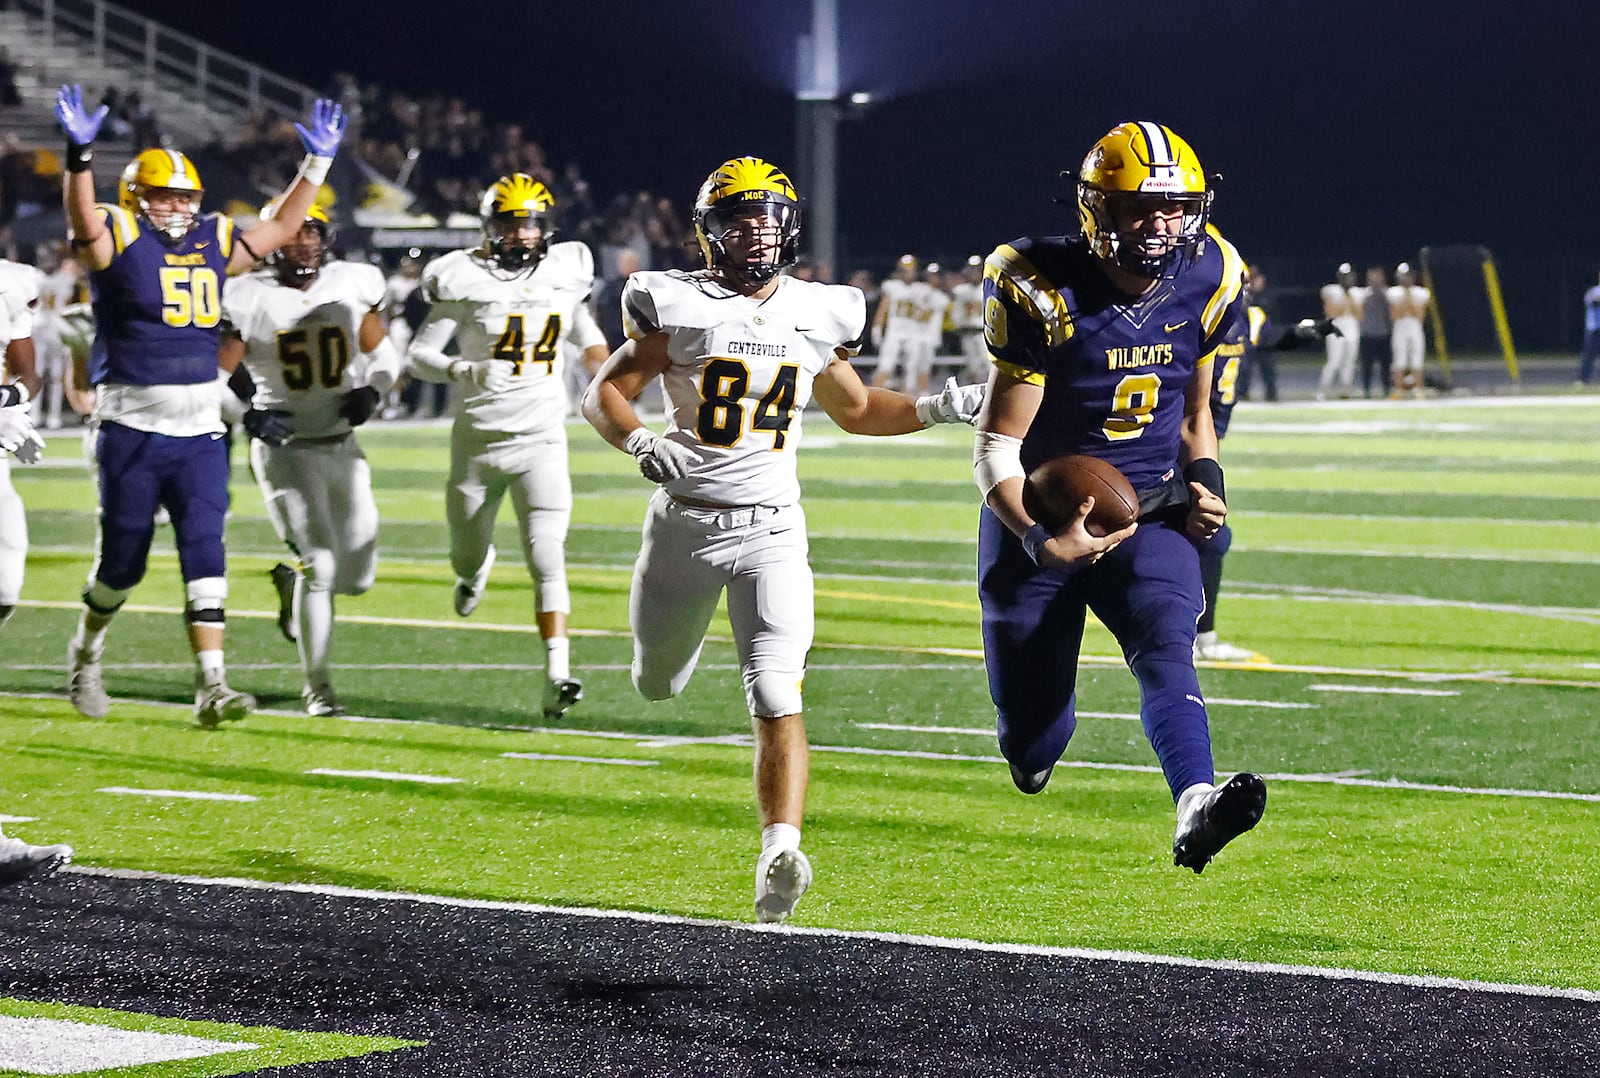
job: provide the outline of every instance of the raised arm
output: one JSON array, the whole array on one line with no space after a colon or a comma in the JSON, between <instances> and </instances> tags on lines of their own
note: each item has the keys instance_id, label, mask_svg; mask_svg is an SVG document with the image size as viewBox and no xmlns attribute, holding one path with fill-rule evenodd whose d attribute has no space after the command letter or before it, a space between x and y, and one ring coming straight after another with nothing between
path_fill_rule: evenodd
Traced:
<instances>
[{"instance_id":1,"label":"raised arm","mask_svg":"<svg viewBox=\"0 0 1600 1078\"><path fill-rule=\"evenodd\" d=\"M108 267L116 250L107 222L95 208L95 193L92 169L93 143L109 108L103 105L92 113L87 112L83 104L81 88L76 85L63 85L59 91L55 107L55 115L66 136L66 170L63 175L63 205L68 220L69 240L74 257L89 270L97 271Z\"/></svg>"},{"instance_id":2,"label":"raised arm","mask_svg":"<svg viewBox=\"0 0 1600 1078\"><path fill-rule=\"evenodd\" d=\"M241 235L230 257L227 271L231 276L247 272L262 258L279 248L297 235L327 175L348 124L348 119L339 105L330 99L318 99L313 103L309 127L296 122L295 127L307 152L294 179L279 198L278 212Z\"/></svg>"}]
</instances>

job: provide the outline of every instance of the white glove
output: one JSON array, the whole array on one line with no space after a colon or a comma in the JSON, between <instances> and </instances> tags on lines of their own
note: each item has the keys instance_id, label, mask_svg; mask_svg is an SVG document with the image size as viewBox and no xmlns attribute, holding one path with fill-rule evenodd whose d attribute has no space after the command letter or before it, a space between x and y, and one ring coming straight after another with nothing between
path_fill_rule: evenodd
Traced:
<instances>
[{"instance_id":1,"label":"white glove","mask_svg":"<svg viewBox=\"0 0 1600 1078\"><path fill-rule=\"evenodd\" d=\"M624 444L624 449L634 456L644 477L653 483L662 484L685 477L699 462L697 455L687 446L658 436L646 428L641 427L631 433Z\"/></svg>"},{"instance_id":2,"label":"white glove","mask_svg":"<svg viewBox=\"0 0 1600 1078\"><path fill-rule=\"evenodd\" d=\"M960 423L973 424L980 410L984 399L986 387L982 384L958 385L955 377L949 377L941 393L917 398L915 404L916 414L926 427L941 423Z\"/></svg>"},{"instance_id":3,"label":"white glove","mask_svg":"<svg viewBox=\"0 0 1600 1078\"><path fill-rule=\"evenodd\" d=\"M513 375L511 364L507 361L490 359L473 361L463 360L454 360L449 367L449 374L452 380L472 384L492 393L503 392L511 387Z\"/></svg>"},{"instance_id":4,"label":"white glove","mask_svg":"<svg viewBox=\"0 0 1600 1078\"><path fill-rule=\"evenodd\" d=\"M31 464L40 461L45 444L42 437L37 433L25 408L21 406L0 408L0 451L10 451L23 463Z\"/></svg>"}]
</instances>

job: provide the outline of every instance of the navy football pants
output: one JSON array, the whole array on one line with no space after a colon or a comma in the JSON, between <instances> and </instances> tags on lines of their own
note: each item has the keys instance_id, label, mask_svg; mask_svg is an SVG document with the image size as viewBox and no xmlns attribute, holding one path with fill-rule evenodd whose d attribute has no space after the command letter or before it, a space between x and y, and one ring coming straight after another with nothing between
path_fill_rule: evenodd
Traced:
<instances>
[{"instance_id":1,"label":"navy football pants","mask_svg":"<svg viewBox=\"0 0 1600 1078\"><path fill-rule=\"evenodd\" d=\"M109 422L101 425L97 449L100 488L99 555L94 577L108 587L120 590L132 589L144 576L158 506L165 505L171 517L184 581L225 576L223 534L229 502L227 445L222 436L173 437L146 432Z\"/></svg>"},{"instance_id":2,"label":"navy football pants","mask_svg":"<svg viewBox=\"0 0 1600 1078\"><path fill-rule=\"evenodd\" d=\"M1150 521L1098 562L1072 574L1038 568L1000 520L986 507L980 515L978 572L986 659L991 695L997 707L1000 749L1007 760L1025 771L1039 771L1058 762L1075 729L1075 686L1086 612L1091 609L1115 636L1141 690L1141 720L1174 796L1194 783L1214 781L1208 721L1191 655L1203 599L1196 547L1179 528Z\"/></svg>"}]
</instances>

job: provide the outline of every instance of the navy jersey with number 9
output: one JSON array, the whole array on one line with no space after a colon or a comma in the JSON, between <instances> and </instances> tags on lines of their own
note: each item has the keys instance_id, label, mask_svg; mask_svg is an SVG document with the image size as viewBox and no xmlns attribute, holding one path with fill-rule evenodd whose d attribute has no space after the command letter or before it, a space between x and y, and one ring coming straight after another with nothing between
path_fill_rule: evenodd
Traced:
<instances>
[{"instance_id":1,"label":"navy jersey with number 9","mask_svg":"<svg viewBox=\"0 0 1600 1078\"><path fill-rule=\"evenodd\" d=\"M1214 354L1243 313L1242 259L1212 226L1207 241L1195 264L1175 278L1159 281L1150 292L1133 300L1114 287L1083 240L1073 237L1019 240L999 247L986 261L984 285L985 337L993 361L1010 376L1044 387L1041 404L1022 445L1022 465L1029 470L1046 460L1074 452L1099 457L1117 465L1137 491L1149 490L1170 478L1178 462L1186 386L1195 375L1209 379Z\"/></svg>"}]
</instances>

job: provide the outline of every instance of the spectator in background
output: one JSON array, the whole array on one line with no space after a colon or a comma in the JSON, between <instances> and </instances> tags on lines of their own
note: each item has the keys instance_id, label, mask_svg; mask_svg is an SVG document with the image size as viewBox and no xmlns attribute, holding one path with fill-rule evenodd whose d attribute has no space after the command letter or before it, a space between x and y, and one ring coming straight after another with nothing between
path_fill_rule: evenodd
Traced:
<instances>
[{"instance_id":1,"label":"spectator in background","mask_svg":"<svg viewBox=\"0 0 1600 1078\"><path fill-rule=\"evenodd\" d=\"M1358 348L1363 398L1371 398L1375 380L1381 391L1381 373L1392 361L1391 337L1392 333L1392 318L1386 292L1387 281L1385 269L1375 266L1367 268L1366 286L1350 289L1352 304L1360 314L1360 340Z\"/></svg>"},{"instance_id":2,"label":"spectator in background","mask_svg":"<svg viewBox=\"0 0 1600 1078\"><path fill-rule=\"evenodd\" d=\"M12 107L20 105L22 101L16 82L16 69L6 50L0 48L0 107Z\"/></svg>"},{"instance_id":3,"label":"spectator in background","mask_svg":"<svg viewBox=\"0 0 1600 1078\"><path fill-rule=\"evenodd\" d=\"M1592 384L1595 372L1596 361L1600 356L1600 283L1587 290L1584 296L1584 331L1580 355L1580 363L1576 385L1585 386Z\"/></svg>"},{"instance_id":4,"label":"spectator in background","mask_svg":"<svg viewBox=\"0 0 1600 1078\"><path fill-rule=\"evenodd\" d=\"M629 277L643 268L642 263L637 253L629 248L618 252L616 274L604 281L596 297L597 320L608 341L620 342L627 339L622 321L621 298Z\"/></svg>"}]
</instances>

